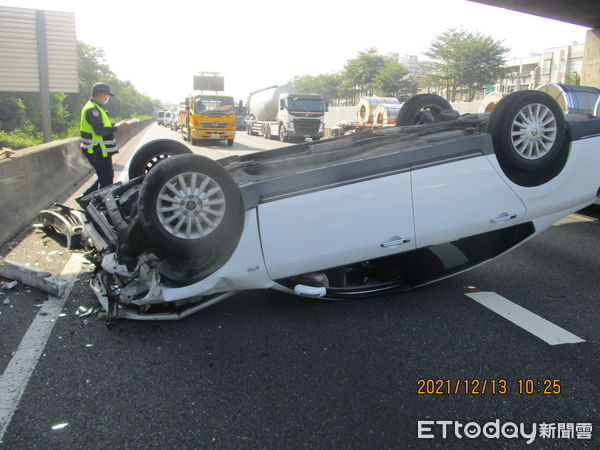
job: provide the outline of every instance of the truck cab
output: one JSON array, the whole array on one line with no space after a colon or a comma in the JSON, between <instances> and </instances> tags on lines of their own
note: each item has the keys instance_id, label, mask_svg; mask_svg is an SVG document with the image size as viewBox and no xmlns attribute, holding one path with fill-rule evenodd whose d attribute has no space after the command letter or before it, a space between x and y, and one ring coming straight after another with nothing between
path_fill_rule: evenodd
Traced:
<instances>
[{"instance_id":1,"label":"truck cab","mask_svg":"<svg viewBox=\"0 0 600 450\"><path fill-rule=\"evenodd\" d=\"M325 101L320 94L299 93L293 85L281 85L273 86L251 93L248 100L247 133L251 135L259 134L268 139L277 136L280 141L301 140L309 137L314 141L321 139L324 135L324 123Z\"/></svg>"},{"instance_id":2,"label":"truck cab","mask_svg":"<svg viewBox=\"0 0 600 450\"><path fill-rule=\"evenodd\" d=\"M318 140L324 136L324 119L325 105L323 97L318 94L290 93L283 93L279 99L279 111L277 117L277 121L280 125L279 130L280 139L285 140L300 138L310 137L314 140Z\"/></svg>"},{"instance_id":3,"label":"truck cab","mask_svg":"<svg viewBox=\"0 0 600 450\"><path fill-rule=\"evenodd\" d=\"M233 97L222 95L196 94L198 95L190 95L186 100L185 104L186 114L184 114L184 123L179 124L184 135L193 145L199 141L222 140L226 140L229 146L232 146L235 138L235 119L234 102Z\"/></svg>"}]
</instances>

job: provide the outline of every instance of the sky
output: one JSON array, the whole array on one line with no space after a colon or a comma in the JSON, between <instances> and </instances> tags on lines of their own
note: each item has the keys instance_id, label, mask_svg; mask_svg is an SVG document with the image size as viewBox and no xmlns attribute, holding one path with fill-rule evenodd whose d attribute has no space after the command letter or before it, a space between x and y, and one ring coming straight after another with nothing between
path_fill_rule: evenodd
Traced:
<instances>
[{"instance_id":1,"label":"sky","mask_svg":"<svg viewBox=\"0 0 600 450\"><path fill-rule=\"evenodd\" d=\"M0 0L0 6L75 12L77 39L104 50L107 63L120 80L130 80L137 90L153 98L176 104L192 91L192 76L200 71L219 72L225 77L225 91L237 99L245 99L249 92L269 86L286 83L295 76L341 72L347 60L357 56L358 52L374 46L380 54L418 55L420 60L427 59L424 54L435 37L450 27L480 32L501 41L509 50L507 58L527 56L549 48L584 42L587 28L463 0L380 0L376 2L365 0L302 0L291 2L280 0L182 0L155 2L130 0L91 2L67 0Z\"/></svg>"}]
</instances>

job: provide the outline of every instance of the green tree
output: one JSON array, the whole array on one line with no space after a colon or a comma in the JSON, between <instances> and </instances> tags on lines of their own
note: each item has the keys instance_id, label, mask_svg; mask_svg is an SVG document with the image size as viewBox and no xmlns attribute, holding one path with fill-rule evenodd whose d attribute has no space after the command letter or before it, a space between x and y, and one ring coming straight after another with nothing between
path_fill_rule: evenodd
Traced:
<instances>
[{"instance_id":1,"label":"green tree","mask_svg":"<svg viewBox=\"0 0 600 450\"><path fill-rule=\"evenodd\" d=\"M22 100L13 93L5 92L0 92L0 130L7 131L12 131L23 126L25 124L26 116L26 109Z\"/></svg>"},{"instance_id":2,"label":"green tree","mask_svg":"<svg viewBox=\"0 0 600 450\"><path fill-rule=\"evenodd\" d=\"M375 79L380 70L384 67L386 60L384 56L377 54L377 48L368 48L363 51L359 52L356 58L348 60L341 74L341 84L338 92L340 96L348 98L364 96L373 94L376 88Z\"/></svg>"},{"instance_id":3,"label":"green tree","mask_svg":"<svg viewBox=\"0 0 600 450\"><path fill-rule=\"evenodd\" d=\"M413 77L409 75L409 70L393 58L388 57L376 75L373 81L374 91L376 95L388 97L396 97L401 99L405 99L415 94L419 90Z\"/></svg>"},{"instance_id":4,"label":"green tree","mask_svg":"<svg viewBox=\"0 0 600 450\"><path fill-rule=\"evenodd\" d=\"M78 41L77 46L77 62L79 77L79 93L51 93L50 100L53 137L57 139L78 134L80 111L90 95L93 84L97 82L108 82L116 95L109 104L111 116L124 118L149 116L153 114L156 101L138 92L130 81L122 81L117 78L106 62L103 50ZM0 145L15 148L27 147L41 142L41 101L39 93L13 93L1 92L0 97Z\"/></svg>"},{"instance_id":5,"label":"green tree","mask_svg":"<svg viewBox=\"0 0 600 450\"><path fill-rule=\"evenodd\" d=\"M579 73L575 72L570 72L565 74L565 83L573 85L580 85L581 81L581 77Z\"/></svg>"},{"instance_id":6,"label":"green tree","mask_svg":"<svg viewBox=\"0 0 600 450\"><path fill-rule=\"evenodd\" d=\"M338 89L340 85L340 74L320 74L315 76L308 75L296 76L290 81L290 84L294 85L298 90L300 92L321 94L326 100L332 99L337 97Z\"/></svg>"},{"instance_id":7,"label":"green tree","mask_svg":"<svg viewBox=\"0 0 600 450\"><path fill-rule=\"evenodd\" d=\"M489 84L495 83L496 80L503 77L505 73L505 55L508 49L502 45L502 41L496 41L492 38L477 32L471 32L449 28L433 40L426 55L434 60L432 67L431 77L442 83L447 92L450 101L454 101L457 89L465 89L468 93L468 99L472 100L475 94Z\"/></svg>"}]
</instances>

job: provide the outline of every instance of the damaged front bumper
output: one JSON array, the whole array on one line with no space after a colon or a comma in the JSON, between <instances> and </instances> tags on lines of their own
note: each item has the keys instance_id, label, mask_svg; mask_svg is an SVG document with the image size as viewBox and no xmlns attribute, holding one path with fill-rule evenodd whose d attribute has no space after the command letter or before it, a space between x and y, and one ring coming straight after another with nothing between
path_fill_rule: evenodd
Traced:
<instances>
[{"instance_id":1,"label":"damaged front bumper","mask_svg":"<svg viewBox=\"0 0 600 450\"><path fill-rule=\"evenodd\" d=\"M117 204L117 197L140 182L134 181L124 185L120 182L77 200L86 212L58 204L50 209L42 211L39 216L40 222L65 236L69 250L86 247L89 251L87 258L94 263L95 268L90 285L99 303L107 315L107 321L123 318L137 320L175 320L183 318L212 305L233 295L236 291L231 291L180 299L166 299L164 295L165 283L159 269L164 262L151 250L145 251L133 256L130 242L132 225L129 219ZM165 286L178 288L167 281ZM119 253L124 253L129 256L124 258Z\"/></svg>"},{"instance_id":2,"label":"damaged front bumper","mask_svg":"<svg viewBox=\"0 0 600 450\"><path fill-rule=\"evenodd\" d=\"M160 275L156 267L148 263L153 260L152 256L140 258L140 264L136 271L132 272L127 271L125 267L117 262L116 254L110 253L104 257L101 270L96 270L91 280L90 285L98 301L107 314L108 321L120 318L138 320L178 320L210 306L231 296L234 292L221 293L199 299L187 299L168 303L162 294L162 288L160 284ZM157 305L163 307L156 310Z\"/></svg>"}]
</instances>

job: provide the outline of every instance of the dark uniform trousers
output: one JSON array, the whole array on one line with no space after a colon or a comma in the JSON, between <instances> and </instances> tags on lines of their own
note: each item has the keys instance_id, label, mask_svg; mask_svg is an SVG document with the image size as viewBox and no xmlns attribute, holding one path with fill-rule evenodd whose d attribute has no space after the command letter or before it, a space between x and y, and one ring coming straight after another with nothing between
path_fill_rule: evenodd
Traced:
<instances>
[{"instance_id":1,"label":"dark uniform trousers","mask_svg":"<svg viewBox=\"0 0 600 450\"><path fill-rule=\"evenodd\" d=\"M86 157L95 170L98 179L85 191L84 195L87 195L99 189L109 186L113 183L114 172L112 162L112 153L109 153L107 158L102 156L102 150L96 148L93 154L84 153Z\"/></svg>"}]
</instances>

